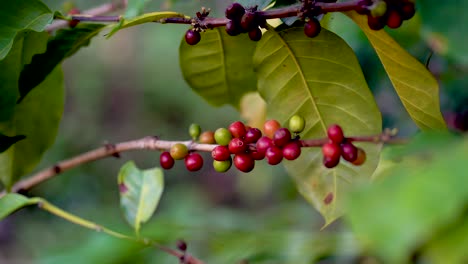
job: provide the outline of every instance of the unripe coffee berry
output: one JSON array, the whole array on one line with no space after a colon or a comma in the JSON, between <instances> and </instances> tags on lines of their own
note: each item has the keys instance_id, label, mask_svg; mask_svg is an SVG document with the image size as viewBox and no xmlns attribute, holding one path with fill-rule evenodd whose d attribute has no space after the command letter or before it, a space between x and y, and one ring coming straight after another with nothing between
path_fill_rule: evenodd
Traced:
<instances>
[{"instance_id":1,"label":"unripe coffee berry","mask_svg":"<svg viewBox=\"0 0 468 264\"><path fill-rule=\"evenodd\" d=\"M283 153L283 157L288 160L294 160L298 158L300 156L301 152L301 145L300 141L292 141L283 147L282 151Z\"/></svg>"},{"instance_id":2,"label":"unripe coffee berry","mask_svg":"<svg viewBox=\"0 0 468 264\"><path fill-rule=\"evenodd\" d=\"M173 167L175 162L173 158L172 157L169 152L165 151L166 152L162 152L160 156L160 164L162 168L167 170L172 168Z\"/></svg>"},{"instance_id":3,"label":"unripe coffee berry","mask_svg":"<svg viewBox=\"0 0 468 264\"><path fill-rule=\"evenodd\" d=\"M289 119L289 128L291 132L295 133L299 133L303 131L305 127L305 120L302 116L296 115L295 115Z\"/></svg>"},{"instance_id":4,"label":"unripe coffee berry","mask_svg":"<svg viewBox=\"0 0 468 264\"><path fill-rule=\"evenodd\" d=\"M236 138L240 138L244 137L246 133L246 129L244 123L240 122L242 121L237 121L232 123L231 123L228 128L228 129L233 137Z\"/></svg>"},{"instance_id":5,"label":"unripe coffee berry","mask_svg":"<svg viewBox=\"0 0 468 264\"><path fill-rule=\"evenodd\" d=\"M276 146L281 147L285 146L285 145L291 141L291 135L290 131L286 128L279 128L275 133L273 137L273 142Z\"/></svg>"},{"instance_id":6,"label":"unripe coffee berry","mask_svg":"<svg viewBox=\"0 0 468 264\"><path fill-rule=\"evenodd\" d=\"M225 128L218 128L215 132L214 136L216 143L220 145L227 146L231 140L232 138L232 136L229 130Z\"/></svg>"},{"instance_id":7,"label":"unripe coffee berry","mask_svg":"<svg viewBox=\"0 0 468 264\"><path fill-rule=\"evenodd\" d=\"M188 152L188 150L187 146L181 143L177 143L173 145L170 150L170 154L175 160L179 160L183 159L187 156Z\"/></svg>"},{"instance_id":8,"label":"unripe coffee berry","mask_svg":"<svg viewBox=\"0 0 468 264\"><path fill-rule=\"evenodd\" d=\"M313 16L304 26L304 34L308 37L312 38L318 36L321 30L321 26L319 21L314 17Z\"/></svg>"},{"instance_id":9,"label":"unripe coffee berry","mask_svg":"<svg viewBox=\"0 0 468 264\"><path fill-rule=\"evenodd\" d=\"M265 122L263 126L263 130L266 136L273 138L274 135L277 130L282 127L281 126L280 123L276 120L269 120Z\"/></svg>"},{"instance_id":10,"label":"unripe coffee berry","mask_svg":"<svg viewBox=\"0 0 468 264\"><path fill-rule=\"evenodd\" d=\"M212 131L205 131L201 133L199 138L199 142L205 144L215 144L216 142L214 136L214 132Z\"/></svg>"},{"instance_id":11,"label":"unripe coffee berry","mask_svg":"<svg viewBox=\"0 0 468 264\"><path fill-rule=\"evenodd\" d=\"M200 154L196 153L191 153L185 157L185 164L186 168L190 171L197 171L201 169L203 165L203 159Z\"/></svg>"},{"instance_id":12,"label":"unripe coffee berry","mask_svg":"<svg viewBox=\"0 0 468 264\"><path fill-rule=\"evenodd\" d=\"M186 33L185 35L185 39L188 44L190 45L194 45L201 41L201 37L200 32L196 31L192 29L189 29Z\"/></svg>"},{"instance_id":13,"label":"unripe coffee berry","mask_svg":"<svg viewBox=\"0 0 468 264\"><path fill-rule=\"evenodd\" d=\"M239 19L244 15L245 11L245 9L241 4L237 3L233 3L227 7L225 11L225 14L228 19L235 20Z\"/></svg>"},{"instance_id":14,"label":"unripe coffee berry","mask_svg":"<svg viewBox=\"0 0 468 264\"><path fill-rule=\"evenodd\" d=\"M261 153L264 154L265 154L266 150L270 147L274 145L272 139L268 137L264 136L257 141L256 146L256 150Z\"/></svg>"},{"instance_id":15,"label":"unripe coffee berry","mask_svg":"<svg viewBox=\"0 0 468 264\"><path fill-rule=\"evenodd\" d=\"M247 144L254 143L258 141L262 136L262 132L257 128L252 128L248 129L245 135L244 142Z\"/></svg>"},{"instance_id":16,"label":"unripe coffee berry","mask_svg":"<svg viewBox=\"0 0 468 264\"><path fill-rule=\"evenodd\" d=\"M213 168L218 172L225 172L229 170L232 165L232 160L230 157L228 160L220 161L214 160L213 163Z\"/></svg>"},{"instance_id":17,"label":"unripe coffee berry","mask_svg":"<svg viewBox=\"0 0 468 264\"><path fill-rule=\"evenodd\" d=\"M278 147L277 146L273 146L269 148L268 148L265 154L265 156L267 160L270 165L275 165L279 164L282 160L283 158L283 154L282 150Z\"/></svg>"},{"instance_id":18,"label":"unripe coffee berry","mask_svg":"<svg viewBox=\"0 0 468 264\"><path fill-rule=\"evenodd\" d=\"M335 143L327 143L322 146L322 153L324 157L328 157L331 159L338 159L339 161L341 154L341 149L339 145Z\"/></svg>"},{"instance_id":19,"label":"unripe coffee berry","mask_svg":"<svg viewBox=\"0 0 468 264\"><path fill-rule=\"evenodd\" d=\"M365 151L361 148L360 149L358 146L357 151L358 149L357 156L356 160L351 163L354 165L359 166L363 164L366 160L366 155Z\"/></svg>"},{"instance_id":20,"label":"unripe coffee berry","mask_svg":"<svg viewBox=\"0 0 468 264\"><path fill-rule=\"evenodd\" d=\"M342 128L338 125L334 124L330 126L329 127L327 131L328 138L333 142L339 144L343 142L344 140L344 136Z\"/></svg>"},{"instance_id":21,"label":"unripe coffee berry","mask_svg":"<svg viewBox=\"0 0 468 264\"><path fill-rule=\"evenodd\" d=\"M233 138L230 142L228 146L230 152L234 154L237 154L246 152L248 145L244 143L244 142L242 139L238 138Z\"/></svg>"},{"instance_id":22,"label":"unripe coffee berry","mask_svg":"<svg viewBox=\"0 0 468 264\"><path fill-rule=\"evenodd\" d=\"M219 161L224 161L230 159L230 154L231 154L227 146L218 146L214 148L211 154L212 154L213 159Z\"/></svg>"},{"instance_id":23,"label":"unripe coffee berry","mask_svg":"<svg viewBox=\"0 0 468 264\"><path fill-rule=\"evenodd\" d=\"M243 154L238 154L234 156L234 164L238 170L239 170L246 173L252 171L255 165L255 162L253 158L249 155L245 153L241 153Z\"/></svg>"},{"instance_id":24,"label":"unripe coffee berry","mask_svg":"<svg viewBox=\"0 0 468 264\"><path fill-rule=\"evenodd\" d=\"M344 159L349 162L354 162L357 158L358 152L357 148L351 143L347 142L341 145L341 154Z\"/></svg>"},{"instance_id":25,"label":"unripe coffee berry","mask_svg":"<svg viewBox=\"0 0 468 264\"><path fill-rule=\"evenodd\" d=\"M200 136L201 130L201 129L200 125L194 123L189 126L189 134L194 141L198 139L197 138Z\"/></svg>"},{"instance_id":26,"label":"unripe coffee berry","mask_svg":"<svg viewBox=\"0 0 468 264\"><path fill-rule=\"evenodd\" d=\"M378 1L373 5L371 6L370 10L370 14L374 17L380 17L384 16L387 11L387 5L385 1Z\"/></svg>"}]
</instances>

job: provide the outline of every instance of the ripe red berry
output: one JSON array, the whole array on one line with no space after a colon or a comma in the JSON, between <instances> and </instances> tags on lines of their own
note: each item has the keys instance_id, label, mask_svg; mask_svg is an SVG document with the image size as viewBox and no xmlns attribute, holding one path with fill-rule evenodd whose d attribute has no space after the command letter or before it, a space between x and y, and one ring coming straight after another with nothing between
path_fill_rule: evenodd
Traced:
<instances>
[{"instance_id":1,"label":"ripe red berry","mask_svg":"<svg viewBox=\"0 0 468 264\"><path fill-rule=\"evenodd\" d=\"M241 121L238 121L231 123L228 128L228 129L234 138L240 138L244 137L246 133L246 129L244 123L241 122Z\"/></svg>"},{"instance_id":2,"label":"ripe red berry","mask_svg":"<svg viewBox=\"0 0 468 264\"><path fill-rule=\"evenodd\" d=\"M173 158L172 157L169 152L165 151L166 152L162 152L160 156L160 164L162 168L167 170L172 168L173 167L175 162Z\"/></svg>"},{"instance_id":3,"label":"ripe red berry","mask_svg":"<svg viewBox=\"0 0 468 264\"><path fill-rule=\"evenodd\" d=\"M397 10L390 10L388 13L387 17L386 24L389 28L395 29L401 26L403 21L402 17Z\"/></svg>"},{"instance_id":4,"label":"ripe red berry","mask_svg":"<svg viewBox=\"0 0 468 264\"><path fill-rule=\"evenodd\" d=\"M370 15L368 15L368 26L373 30L380 30L384 28L386 24L386 16L380 17L374 17Z\"/></svg>"},{"instance_id":5,"label":"ripe red berry","mask_svg":"<svg viewBox=\"0 0 468 264\"><path fill-rule=\"evenodd\" d=\"M309 37L312 38L318 36L321 30L321 26L319 21L314 17L313 18L309 18L311 19L304 25L304 34Z\"/></svg>"},{"instance_id":6,"label":"ripe red berry","mask_svg":"<svg viewBox=\"0 0 468 264\"><path fill-rule=\"evenodd\" d=\"M280 123L276 120L268 120L264 123L263 128L263 130L266 136L273 138L274 135L277 130L282 127L281 126Z\"/></svg>"},{"instance_id":7,"label":"ripe red berry","mask_svg":"<svg viewBox=\"0 0 468 264\"><path fill-rule=\"evenodd\" d=\"M241 28L239 24L232 20L229 20L226 24L225 29L228 35L232 36L236 36L243 32L241 32Z\"/></svg>"},{"instance_id":8,"label":"ripe red berry","mask_svg":"<svg viewBox=\"0 0 468 264\"><path fill-rule=\"evenodd\" d=\"M338 125L334 124L330 126L329 127L327 131L328 138L333 142L339 144L343 142L344 140L344 136L342 128Z\"/></svg>"},{"instance_id":9,"label":"ripe red berry","mask_svg":"<svg viewBox=\"0 0 468 264\"><path fill-rule=\"evenodd\" d=\"M241 153L243 154L238 154L234 156L234 164L238 170L239 170L246 173L252 171L255 165L255 162L253 158L249 155L245 153Z\"/></svg>"},{"instance_id":10,"label":"ripe red berry","mask_svg":"<svg viewBox=\"0 0 468 264\"><path fill-rule=\"evenodd\" d=\"M363 164L366 160L366 155L365 151L361 148L360 149L358 146L357 151L358 149L357 156L356 160L351 163L354 165L359 166Z\"/></svg>"},{"instance_id":11,"label":"ripe red berry","mask_svg":"<svg viewBox=\"0 0 468 264\"><path fill-rule=\"evenodd\" d=\"M244 15L245 11L245 9L241 4L237 3L233 3L227 7L225 11L225 14L228 19L234 20L239 19Z\"/></svg>"},{"instance_id":12,"label":"ripe red berry","mask_svg":"<svg viewBox=\"0 0 468 264\"><path fill-rule=\"evenodd\" d=\"M242 17L240 23L241 26L243 30L244 30L247 32L252 30L256 28L257 26L255 19L256 21L256 14L253 12L246 12Z\"/></svg>"},{"instance_id":13,"label":"ripe red berry","mask_svg":"<svg viewBox=\"0 0 468 264\"><path fill-rule=\"evenodd\" d=\"M265 158L265 152L261 153L263 152L254 151L250 151L252 152L249 152L250 156L255 160L261 160Z\"/></svg>"},{"instance_id":14,"label":"ripe red berry","mask_svg":"<svg viewBox=\"0 0 468 264\"><path fill-rule=\"evenodd\" d=\"M196 153L191 153L185 157L185 164L186 168L190 171L196 171L200 170L203 166L203 159L200 154Z\"/></svg>"},{"instance_id":15,"label":"ripe red berry","mask_svg":"<svg viewBox=\"0 0 468 264\"><path fill-rule=\"evenodd\" d=\"M282 149L276 146L273 146L268 148L265 154L265 156L267 160L270 165L275 165L279 164L282 160L283 158L283 154Z\"/></svg>"},{"instance_id":16,"label":"ripe red berry","mask_svg":"<svg viewBox=\"0 0 468 264\"><path fill-rule=\"evenodd\" d=\"M400 10L402 18L405 20L407 20L413 17L416 11L415 8L415 4L410 2L406 2L408 3L404 3Z\"/></svg>"},{"instance_id":17,"label":"ripe red berry","mask_svg":"<svg viewBox=\"0 0 468 264\"><path fill-rule=\"evenodd\" d=\"M282 151L283 153L283 157L288 160L294 160L298 158L300 156L301 152L301 145L300 141L293 141L284 146L284 147Z\"/></svg>"},{"instance_id":18,"label":"ripe red berry","mask_svg":"<svg viewBox=\"0 0 468 264\"><path fill-rule=\"evenodd\" d=\"M261 153L264 154L269 147L273 146L273 142L271 138L264 136L257 141L256 146L256 150Z\"/></svg>"},{"instance_id":19,"label":"ripe red berry","mask_svg":"<svg viewBox=\"0 0 468 264\"><path fill-rule=\"evenodd\" d=\"M254 143L258 141L262 136L262 132L257 128L251 128L249 129L248 129L245 135L245 137L244 142L247 144Z\"/></svg>"},{"instance_id":20,"label":"ripe red berry","mask_svg":"<svg viewBox=\"0 0 468 264\"><path fill-rule=\"evenodd\" d=\"M339 159L341 155L341 149L339 145L335 143L327 143L322 146L322 153L324 157L327 157L331 159Z\"/></svg>"},{"instance_id":21,"label":"ripe red berry","mask_svg":"<svg viewBox=\"0 0 468 264\"><path fill-rule=\"evenodd\" d=\"M341 154L342 156L346 161L353 162L357 159L358 154L358 150L357 149L352 143L346 142L341 145Z\"/></svg>"},{"instance_id":22,"label":"ripe red berry","mask_svg":"<svg viewBox=\"0 0 468 264\"><path fill-rule=\"evenodd\" d=\"M249 31L248 34L249 38L253 41L259 41L262 37L262 32L260 28L258 27L254 28L254 29Z\"/></svg>"},{"instance_id":23,"label":"ripe red berry","mask_svg":"<svg viewBox=\"0 0 468 264\"><path fill-rule=\"evenodd\" d=\"M323 158L323 162L324 166L328 168L332 168L338 165L339 164L339 160L340 160L338 156L338 158L334 158L325 156Z\"/></svg>"},{"instance_id":24,"label":"ripe red berry","mask_svg":"<svg viewBox=\"0 0 468 264\"><path fill-rule=\"evenodd\" d=\"M72 28L76 27L80 21L75 19L71 19L73 20L68 21L68 26L70 26ZM80 12L81 11L77 8L75 7L71 9L68 13L70 15L78 15Z\"/></svg>"},{"instance_id":25,"label":"ripe red berry","mask_svg":"<svg viewBox=\"0 0 468 264\"><path fill-rule=\"evenodd\" d=\"M230 142L228 146L230 152L234 154L237 154L246 152L248 145L244 143L244 142L242 139L238 138L233 138Z\"/></svg>"},{"instance_id":26,"label":"ripe red berry","mask_svg":"<svg viewBox=\"0 0 468 264\"><path fill-rule=\"evenodd\" d=\"M219 161L224 161L230 159L230 154L231 154L227 146L218 146L214 148L211 154L212 154L213 159Z\"/></svg>"},{"instance_id":27,"label":"ripe red berry","mask_svg":"<svg viewBox=\"0 0 468 264\"><path fill-rule=\"evenodd\" d=\"M281 147L285 146L285 145L291 141L291 134L288 128L279 128L275 133L273 137L273 142L276 146Z\"/></svg>"},{"instance_id":28,"label":"ripe red berry","mask_svg":"<svg viewBox=\"0 0 468 264\"><path fill-rule=\"evenodd\" d=\"M186 32L185 37L186 42L190 45L194 45L201 41L201 36L199 32L192 29L190 29Z\"/></svg>"},{"instance_id":29,"label":"ripe red berry","mask_svg":"<svg viewBox=\"0 0 468 264\"><path fill-rule=\"evenodd\" d=\"M183 240L178 240L177 243L177 248L179 248L179 250L184 251L188 250L187 249L187 245L185 241Z\"/></svg>"}]
</instances>

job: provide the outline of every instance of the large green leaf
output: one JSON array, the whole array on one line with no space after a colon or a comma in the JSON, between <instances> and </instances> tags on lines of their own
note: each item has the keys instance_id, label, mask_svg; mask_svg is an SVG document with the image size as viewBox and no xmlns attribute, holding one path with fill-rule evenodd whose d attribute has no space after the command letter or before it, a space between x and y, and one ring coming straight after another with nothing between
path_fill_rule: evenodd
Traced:
<instances>
[{"instance_id":1,"label":"large green leaf","mask_svg":"<svg viewBox=\"0 0 468 264\"><path fill-rule=\"evenodd\" d=\"M31 199L19 194L11 193L9 193L0 198L0 221L9 215L18 210L24 207L30 205L35 204L39 201L36 199Z\"/></svg>"},{"instance_id":2,"label":"large green leaf","mask_svg":"<svg viewBox=\"0 0 468 264\"><path fill-rule=\"evenodd\" d=\"M13 114L16 103L19 96L18 83L20 73L24 65L30 63L33 54L45 52L47 43L48 35L45 31L41 33L30 31L19 35L15 41L15 44L8 55L0 63L0 95L0 123L4 122L9 120Z\"/></svg>"},{"instance_id":3,"label":"large green leaf","mask_svg":"<svg viewBox=\"0 0 468 264\"><path fill-rule=\"evenodd\" d=\"M47 45L47 51L44 53L35 55L30 64L26 65L21 73L19 80L20 101L35 87L43 81L52 70L66 58L71 56L83 47L89 45L91 38L97 35L105 25L99 24L78 24L77 28L69 29L63 29L58 31L55 36L50 39Z\"/></svg>"},{"instance_id":4,"label":"large green leaf","mask_svg":"<svg viewBox=\"0 0 468 264\"><path fill-rule=\"evenodd\" d=\"M225 104L230 104L239 109L240 98L247 92L256 90L256 78L253 70L252 57L256 47L256 43L250 40L246 34L234 37L228 35L225 31L225 27L219 27L212 30L209 30L202 34L201 41L196 45L190 47L183 39L180 46L180 65L185 79L195 92L196 92L213 105L218 106Z\"/></svg>"},{"instance_id":5,"label":"large green leaf","mask_svg":"<svg viewBox=\"0 0 468 264\"><path fill-rule=\"evenodd\" d=\"M156 22L160 22L164 19L166 18L177 17L185 17L184 15L176 12L168 11L164 11L166 12L156 12L148 13L129 19L122 18L120 22L114 25L109 26L111 29L107 37L110 37L118 31L122 29L135 26L146 23Z\"/></svg>"},{"instance_id":6,"label":"large green leaf","mask_svg":"<svg viewBox=\"0 0 468 264\"><path fill-rule=\"evenodd\" d=\"M130 19L135 17L141 14L147 2L149 2L149 0L130 0L128 2L124 17L127 19Z\"/></svg>"},{"instance_id":7,"label":"large green leaf","mask_svg":"<svg viewBox=\"0 0 468 264\"><path fill-rule=\"evenodd\" d=\"M424 130L446 130L446 125L440 111L439 94L439 85L433 75L417 60L406 51L383 30L376 31L369 28L367 24L365 16L359 15L355 12L347 12L346 14L355 21L364 32L377 53L398 95L407 111L418 127Z\"/></svg>"},{"instance_id":8,"label":"large green leaf","mask_svg":"<svg viewBox=\"0 0 468 264\"><path fill-rule=\"evenodd\" d=\"M374 99L366 83L358 62L351 48L338 36L324 29L317 38L307 38L303 32L303 28L292 28L277 32L269 29L258 44L254 57L254 63L257 73L259 91L267 103L267 110L270 117L278 120L284 124L293 114L298 114L306 118L306 126L301 138L313 138L326 137L327 126L335 123L342 126L347 136L378 134L381 130L381 116ZM322 164L321 149L304 149L299 160L284 163L288 171L296 181L299 190L303 196L317 208L324 217L327 225L344 213L343 199L351 187L361 180L368 180L377 166L379 154L379 146L372 144L360 144L368 154L368 160L362 167L356 167L344 162L334 169L327 169Z\"/></svg>"},{"instance_id":9,"label":"large green leaf","mask_svg":"<svg viewBox=\"0 0 468 264\"><path fill-rule=\"evenodd\" d=\"M126 219L135 230L137 234L142 223L148 221L156 209L164 188L164 183L163 172L160 168L156 168L149 170L139 170L132 161L128 161L121 169L118 176L118 181L120 193L120 202Z\"/></svg>"},{"instance_id":10,"label":"large green leaf","mask_svg":"<svg viewBox=\"0 0 468 264\"><path fill-rule=\"evenodd\" d=\"M437 52L448 55L452 58L460 62L465 65L468 65L468 52L467 37L468 31L466 27L468 23L468 18L463 12L468 9L468 1L461 0L447 1L442 2L435 0L418 1L419 14L421 15L423 28L423 35L431 47Z\"/></svg>"},{"instance_id":11,"label":"large green leaf","mask_svg":"<svg viewBox=\"0 0 468 264\"><path fill-rule=\"evenodd\" d=\"M8 188L20 177L31 171L40 160L43 153L51 146L54 141L62 115L64 104L64 98L63 75L60 67L57 67L47 78L30 93L28 97L15 107L12 117L8 120L0 122L0 133L17 135L18 134L25 135L27 138L15 144L6 151L0 154L0 178Z\"/></svg>"},{"instance_id":12,"label":"large green leaf","mask_svg":"<svg viewBox=\"0 0 468 264\"><path fill-rule=\"evenodd\" d=\"M386 263L404 263L414 250L420 248L423 244L439 234L443 234L447 227L457 223L459 218L465 216L468 203L468 178L466 172L468 142L467 138L455 138L445 135L445 145L441 147L439 143L433 147L432 142L436 141L440 142L441 138L430 135L426 137L422 137L394 154L403 162L393 168L385 178L371 186L364 186L350 196L350 211L347 218L364 248L383 257ZM461 263L459 262L450 262L447 258L446 263ZM454 248L452 252L456 254L458 249ZM412 153L409 155L402 155L402 153ZM438 242L433 245L437 247Z\"/></svg>"},{"instance_id":13,"label":"large green leaf","mask_svg":"<svg viewBox=\"0 0 468 264\"><path fill-rule=\"evenodd\" d=\"M47 25L53 20L53 14L45 4L38 0L16 0L14 1L0 1L0 30L1 34L0 41L0 60L4 59L11 49L18 34L21 34L30 30L38 31L43 31Z\"/></svg>"}]
</instances>

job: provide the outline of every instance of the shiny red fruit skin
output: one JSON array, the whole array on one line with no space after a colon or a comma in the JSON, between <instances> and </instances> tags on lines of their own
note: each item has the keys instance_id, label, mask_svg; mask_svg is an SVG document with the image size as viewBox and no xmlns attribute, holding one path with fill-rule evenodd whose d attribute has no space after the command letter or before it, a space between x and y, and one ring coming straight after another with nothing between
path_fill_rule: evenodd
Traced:
<instances>
[{"instance_id":1,"label":"shiny red fruit skin","mask_svg":"<svg viewBox=\"0 0 468 264\"><path fill-rule=\"evenodd\" d=\"M199 32L191 29L190 29L186 32L185 37L186 42L190 45L194 45L201 41L201 36Z\"/></svg>"},{"instance_id":2,"label":"shiny red fruit skin","mask_svg":"<svg viewBox=\"0 0 468 264\"><path fill-rule=\"evenodd\" d=\"M232 123L231 123L228 128L234 138L240 138L244 137L247 131L246 130L244 123L240 122L242 121L237 121Z\"/></svg>"},{"instance_id":3,"label":"shiny red fruit skin","mask_svg":"<svg viewBox=\"0 0 468 264\"><path fill-rule=\"evenodd\" d=\"M304 26L304 34L308 37L312 38L318 36L321 30L321 26L319 21L315 18L311 18Z\"/></svg>"},{"instance_id":4,"label":"shiny red fruit skin","mask_svg":"<svg viewBox=\"0 0 468 264\"><path fill-rule=\"evenodd\" d=\"M330 142L331 143L327 143L322 146L322 153L324 157L327 157L331 159L339 159L341 155L341 148L338 144Z\"/></svg>"},{"instance_id":5,"label":"shiny red fruit skin","mask_svg":"<svg viewBox=\"0 0 468 264\"><path fill-rule=\"evenodd\" d=\"M330 168L336 167L339 163L340 160L339 157L337 158L324 156L323 159L323 163L325 167Z\"/></svg>"},{"instance_id":6,"label":"shiny red fruit skin","mask_svg":"<svg viewBox=\"0 0 468 264\"><path fill-rule=\"evenodd\" d=\"M252 128L248 129L245 135L244 142L248 144L252 143L256 143L262 136L262 132L257 128Z\"/></svg>"},{"instance_id":7,"label":"shiny red fruit skin","mask_svg":"<svg viewBox=\"0 0 468 264\"><path fill-rule=\"evenodd\" d=\"M167 170L172 168L173 167L175 162L173 158L172 157L169 152L165 151L166 152L162 152L160 156L160 164L162 168Z\"/></svg>"},{"instance_id":8,"label":"shiny red fruit skin","mask_svg":"<svg viewBox=\"0 0 468 264\"><path fill-rule=\"evenodd\" d=\"M255 165L255 161L254 160L249 154L243 153L242 154L238 154L234 156L234 164L237 169L241 171L246 173L252 171Z\"/></svg>"},{"instance_id":9,"label":"shiny red fruit skin","mask_svg":"<svg viewBox=\"0 0 468 264\"><path fill-rule=\"evenodd\" d=\"M274 146L272 139L268 137L264 136L257 141L256 146L256 150L259 152L264 154L269 147Z\"/></svg>"},{"instance_id":10,"label":"shiny red fruit skin","mask_svg":"<svg viewBox=\"0 0 468 264\"><path fill-rule=\"evenodd\" d=\"M213 159L219 161L224 161L229 159L230 157L231 152L229 150L227 146L218 146L214 148L211 154Z\"/></svg>"},{"instance_id":11,"label":"shiny red fruit skin","mask_svg":"<svg viewBox=\"0 0 468 264\"><path fill-rule=\"evenodd\" d=\"M333 142L339 144L343 142L345 138L344 135L342 128L338 125L336 124L334 124L330 126L329 127L327 130L327 134L329 139Z\"/></svg>"},{"instance_id":12,"label":"shiny red fruit skin","mask_svg":"<svg viewBox=\"0 0 468 264\"><path fill-rule=\"evenodd\" d=\"M225 11L225 14L228 19L239 19L244 15L245 11L245 9L241 4L237 3L233 3L227 7Z\"/></svg>"},{"instance_id":13,"label":"shiny red fruit skin","mask_svg":"<svg viewBox=\"0 0 468 264\"><path fill-rule=\"evenodd\" d=\"M233 138L230 142L228 146L230 152L234 154L244 153L247 150L248 146L249 145L245 144L243 140L239 138Z\"/></svg>"},{"instance_id":14,"label":"shiny red fruit skin","mask_svg":"<svg viewBox=\"0 0 468 264\"><path fill-rule=\"evenodd\" d=\"M265 154L265 156L267 160L270 165L275 165L279 164L282 160L283 158L283 154L282 149L276 146L271 146L273 147L268 148Z\"/></svg>"},{"instance_id":15,"label":"shiny red fruit skin","mask_svg":"<svg viewBox=\"0 0 468 264\"><path fill-rule=\"evenodd\" d=\"M275 133L273 137L273 142L276 146L281 147L285 146L285 145L291 141L291 134L288 128L279 128Z\"/></svg>"},{"instance_id":16,"label":"shiny red fruit skin","mask_svg":"<svg viewBox=\"0 0 468 264\"><path fill-rule=\"evenodd\" d=\"M301 152L301 145L300 141L294 141L287 144L287 145L283 147L282 151L283 153L283 157L288 160L294 160L298 158L300 156Z\"/></svg>"},{"instance_id":17,"label":"shiny red fruit skin","mask_svg":"<svg viewBox=\"0 0 468 264\"><path fill-rule=\"evenodd\" d=\"M353 162L357 159L358 155L358 151L356 147L351 143L346 142L341 145L341 155L345 160L349 162Z\"/></svg>"},{"instance_id":18,"label":"shiny red fruit skin","mask_svg":"<svg viewBox=\"0 0 468 264\"><path fill-rule=\"evenodd\" d=\"M276 120L272 119L273 120L268 120L264 123L263 128L264 134L269 137L272 138L273 138L275 132L281 127L280 123Z\"/></svg>"},{"instance_id":19,"label":"shiny red fruit skin","mask_svg":"<svg viewBox=\"0 0 468 264\"><path fill-rule=\"evenodd\" d=\"M203 159L200 154L196 153L191 153L185 157L185 165L188 170L194 172L192 171L197 171L201 169L203 166Z\"/></svg>"},{"instance_id":20,"label":"shiny red fruit skin","mask_svg":"<svg viewBox=\"0 0 468 264\"><path fill-rule=\"evenodd\" d=\"M249 153L251 157L255 160L263 160L265 157L265 153L263 153L256 151L252 151Z\"/></svg>"}]
</instances>

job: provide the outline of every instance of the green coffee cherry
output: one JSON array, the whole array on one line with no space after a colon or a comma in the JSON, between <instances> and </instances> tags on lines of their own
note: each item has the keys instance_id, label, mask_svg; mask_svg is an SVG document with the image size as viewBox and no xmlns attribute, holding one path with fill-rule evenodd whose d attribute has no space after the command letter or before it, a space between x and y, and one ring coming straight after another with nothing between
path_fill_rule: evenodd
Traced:
<instances>
[{"instance_id":1,"label":"green coffee cherry","mask_svg":"<svg viewBox=\"0 0 468 264\"><path fill-rule=\"evenodd\" d=\"M289 119L289 127L290 131L295 133L299 133L303 131L305 127L305 120L302 116L296 115L295 115Z\"/></svg>"},{"instance_id":2,"label":"green coffee cherry","mask_svg":"<svg viewBox=\"0 0 468 264\"><path fill-rule=\"evenodd\" d=\"M175 159L176 160L180 160L185 158L188 154L188 150L187 146L181 143L176 143L171 147L170 152L171 157Z\"/></svg>"},{"instance_id":3,"label":"green coffee cherry","mask_svg":"<svg viewBox=\"0 0 468 264\"><path fill-rule=\"evenodd\" d=\"M385 1L378 1L374 3L370 8L371 15L374 17L383 17L387 11L387 5Z\"/></svg>"},{"instance_id":4,"label":"green coffee cherry","mask_svg":"<svg viewBox=\"0 0 468 264\"><path fill-rule=\"evenodd\" d=\"M213 160L213 165L214 169L218 172L225 172L229 170L232 165L232 160L230 157L228 160L222 161Z\"/></svg>"},{"instance_id":5,"label":"green coffee cherry","mask_svg":"<svg viewBox=\"0 0 468 264\"><path fill-rule=\"evenodd\" d=\"M196 141L198 137L199 137L201 133L201 129L200 125L193 123L189 126L189 134L194 141Z\"/></svg>"},{"instance_id":6,"label":"green coffee cherry","mask_svg":"<svg viewBox=\"0 0 468 264\"><path fill-rule=\"evenodd\" d=\"M227 146L231 140L232 138L232 136L230 132L227 128L218 128L215 132L214 136L216 143L223 146Z\"/></svg>"}]
</instances>

